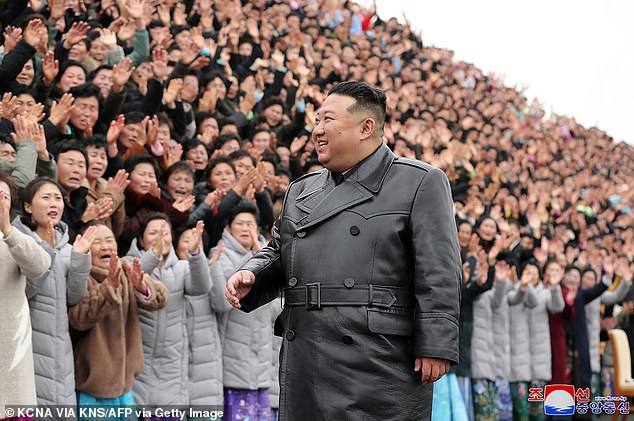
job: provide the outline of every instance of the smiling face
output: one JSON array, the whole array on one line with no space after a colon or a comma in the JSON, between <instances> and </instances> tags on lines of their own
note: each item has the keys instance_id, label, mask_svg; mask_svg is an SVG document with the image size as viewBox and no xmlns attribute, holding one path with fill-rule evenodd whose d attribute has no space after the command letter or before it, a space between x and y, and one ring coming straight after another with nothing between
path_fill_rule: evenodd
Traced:
<instances>
[{"instance_id":1,"label":"smiling face","mask_svg":"<svg viewBox=\"0 0 634 421\"><path fill-rule=\"evenodd\" d=\"M71 150L59 154L57 159L58 173L58 182L69 191L73 191L79 188L83 182L86 176L86 161L84 155L79 151L75 150Z\"/></svg>"},{"instance_id":2,"label":"smiling face","mask_svg":"<svg viewBox=\"0 0 634 421\"><path fill-rule=\"evenodd\" d=\"M69 59L78 62L82 62L88 55L88 51L86 47L86 42L80 42L73 45L70 50L68 55Z\"/></svg>"},{"instance_id":3,"label":"smiling face","mask_svg":"<svg viewBox=\"0 0 634 421\"><path fill-rule=\"evenodd\" d=\"M283 115L283 107L278 104L274 104L265 109L263 113L265 121L271 128L277 126L281 122Z\"/></svg>"},{"instance_id":4,"label":"smiling face","mask_svg":"<svg viewBox=\"0 0 634 421\"><path fill-rule=\"evenodd\" d=\"M184 171L174 171L169 177L167 181L167 191L170 196L175 200L181 198L185 198L191 196L194 186L194 181L190 174Z\"/></svg>"},{"instance_id":5,"label":"smiling face","mask_svg":"<svg viewBox=\"0 0 634 421\"><path fill-rule=\"evenodd\" d=\"M496 224L494 220L490 218L485 218L487 219L483 220L478 230L478 232L481 238L486 241L492 241L495 237L497 230Z\"/></svg>"},{"instance_id":6,"label":"smiling face","mask_svg":"<svg viewBox=\"0 0 634 421\"><path fill-rule=\"evenodd\" d=\"M86 83L86 77L85 73L83 69L77 66L69 66L64 72L59 81L58 86L62 92L66 93L72 88L80 85Z\"/></svg>"},{"instance_id":7,"label":"smiling face","mask_svg":"<svg viewBox=\"0 0 634 421\"><path fill-rule=\"evenodd\" d=\"M91 246L92 266L104 269L109 269L110 260L113 256L117 256L117 243L114 235L108 227L104 225L96 225L95 238Z\"/></svg>"},{"instance_id":8,"label":"smiling face","mask_svg":"<svg viewBox=\"0 0 634 421\"><path fill-rule=\"evenodd\" d=\"M28 114L32 111L36 104L34 97L29 93L23 93L17 96L15 112L19 115L23 115Z\"/></svg>"},{"instance_id":9,"label":"smiling face","mask_svg":"<svg viewBox=\"0 0 634 421\"><path fill-rule=\"evenodd\" d=\"M33 60L28 60L24 65L21 71L18 75L16 79L17 82L24 85L30 86L33 81L35 74L34 66L33 65Z\"/></svg>"},{"instance_id":10,"label":"smiling face","mask_svg":"<svg viewBox=\"0 0 634 421\"><path fill-rule=\"evenodd\" d=\"M45 183L36 191L30 203L26 202L24 206L26 213L31 215L31 219L36 226L40 228L47 228L50 220L56 225L60 222L64 209L64 203L62 193L56 185L49 183Z\"/></svg>"},{"instance_id":11,"label":"smiling face","mask_svg":"<svg viewBox=\"0 0 634 421\"><path fill-rule=\"evenodd\" d=\"M91 44L90 50L89 52L91 57L101 64L106 60L108 53L107 47L101 39L97 38L97 39L93 40Z\"/></svg>"},{"instance_id":12,"label":"smiling face","mask_svg":"<svg viewBox=\"0 0 634 421\"><path fill-rule=\"evenodd\" d=\"M470 224L468 223L461 223L458 229L458 238L460 247L465 248L467 247L472 234L472 228Z\"/></svg>"},{"instance_id":13,"label":"smiling face","mask_svg":"<svg viewBox=\"0 0 634 421\"><path fill-rule=\"evenodd\" d=\"M581 277L578 271L571 269L566 272L562 282L563 286L570 290L576 290L579 288Z\"/></svg>"},{"instance_id":14,"label":"smiling face","mask_svg":"<svg viewBox=\"0 0 634 421\"><path fill-rule=\"evenodd\" d=\"M359 117L349 112L347 108L355 103L355 99L347 96L333 94L327 97L318 111L312 138L320 163L329 170L342 172L351 168L364 157L359 155L361 147L359 133Z\"/></svg>"}]
</instances>

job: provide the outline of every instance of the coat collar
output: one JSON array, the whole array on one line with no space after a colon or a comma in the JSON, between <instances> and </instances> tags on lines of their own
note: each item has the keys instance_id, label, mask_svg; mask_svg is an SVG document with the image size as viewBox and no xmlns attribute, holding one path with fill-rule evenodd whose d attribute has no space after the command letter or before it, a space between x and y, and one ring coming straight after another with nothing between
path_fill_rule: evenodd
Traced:
<instances>
[{"instance_id":1,"label":"coat collar","mask_svg":"<svg viewBox=\"0 0 634 421\"><path fill-rule=\"evenodd\" d=\"M394 159L394 155L386 145L382 144L376 151L350 171L354 171L341 184L336 187L329 171L324 170L309 183L308 182L296 200L296 206L307 214L299 223L298 230L309 228L355 205L370 199L379 191L387 173Z\"/></svg>"}]
</instances>

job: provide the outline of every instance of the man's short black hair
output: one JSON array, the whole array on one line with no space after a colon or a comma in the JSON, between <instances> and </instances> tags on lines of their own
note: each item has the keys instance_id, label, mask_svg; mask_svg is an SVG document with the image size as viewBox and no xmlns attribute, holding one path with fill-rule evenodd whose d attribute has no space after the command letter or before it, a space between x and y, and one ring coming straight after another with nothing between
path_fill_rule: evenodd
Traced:
<instances>
[{"instance_id":1,"label":"man's short black hair","mask_svg":"<svg viewBox=\"0 0 634 421\"><path fill-rule=\"evenodd\" d=\"M103 149L107 151L107 142L105 136L100 134L96 134L85 138L80 141L84 148L90 146L94 147L98 149Z\"/></svg>"},{"instance_id":2,"label":"man's short black hair","mask_svg":"<svg viewBox=\"0 0 634 421\"><path fill-rule=\"evenodd\" d=\"M84 156L85 160L85 165L88 169L88 156L84 145L75 139L68 142L64 142L56 149L55 154L55 160L59 162L59 155L71 151L78 151Z\"/></svg>"},{"instance_id":3,"label":"man's short black hair","mask_svg":"<svg viewBox=\"0 0 634 421\"><path fill-rule=\"evenodd\" d=\"M9 135L5 136L0 136L0 144L5 143L3 144L7 144L11 146L16 153L17 151L17 147L15 143Z\"/></svg>"},{"instance_id":4,"label":"man's short black hair","mask_svg":"<svg viewBox=\"0 0 634 421\"><path fill-rule=\"evenodd\" d=\"M252 139L258 134L263 132L269 134L273 133L270 129L262 127L261 127L259 128L258 128L254 131L252 137L251 135L251 139Z\"/></svg>"},{"instance_id":5,"label":"man's short black hair","mask_svg":"<svg viewBox=\"0 0 634 421\"><path fill-rule=\"evenodd\" d=\"M254 167L255 167L257 163L254 158L248 151L241 149L231 153L228 157L229 159L232 163L242 158L247 157L250 159Z\"/></svg>"},{"instance_id":6,"label":"man's short black hair","mask_svg":"<svg viewBox=\"0 0 634 421\"><path fill-rule=\"evenodd\" d=\"M69 93L72 94L75 99L80 98L84 98L95 97L101 105L102 99L99 87L94 84L89 82L90 83L85 83L74 87L69 90Z\"/></svg>"},{"instance_id":7,"label":"man's short black hair","mask_svg":"<svg viewBox=\"0 0 634 421\"><path fill-rule=\"evenodd\" d=\"M125 114L125 123L126 125L133 124L137 124L142 122L145 118L146 117L144 113L140 111L130 111Z\"/></svg>"},{"instance_id":8,"label":"man's short black hair","mask_svg":"<svg viewBox=\"0 0 634 421\"><path fill-rule=\"evenodd\" d=\"M113 68L113 66L106 64L102 64L90 73L89 78L90 81L93 81L96 76L100 71L105 70L112 70Z\"/></svg>"},{"instance_id":9,"label":"man's short black hair","mask_svg":"<svg viewBox=\"0 0 634 421\"><path fill-rule=\"evenodd\" d=\"M355 113L362 111L371 114L374 118L378 127L382 130L384 125L386 112L386 96L384 92L365 83L354 81L347 81L337 84L329 90L328 96L335 94L353 98L356 102L348 108L348 112Z\"/></svg>"}]
</instances>

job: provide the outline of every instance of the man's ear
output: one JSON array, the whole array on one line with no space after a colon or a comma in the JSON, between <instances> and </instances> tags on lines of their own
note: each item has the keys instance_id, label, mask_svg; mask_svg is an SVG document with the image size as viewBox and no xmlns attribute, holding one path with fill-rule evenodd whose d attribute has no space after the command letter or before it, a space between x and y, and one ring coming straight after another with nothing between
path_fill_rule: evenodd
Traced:
<instances>
[{"instance_id":1,"label":"man's ear","mask_svg":"<svg viewBox=\"0 0 634 421\"><path fill-rule=\"evenodd\" d=\"M363 141L373 137L375 133L376 129L376 123L374 119L370 117L366 117L361 124L360 131L360 139Z\"/></svg>"}]
</instances>

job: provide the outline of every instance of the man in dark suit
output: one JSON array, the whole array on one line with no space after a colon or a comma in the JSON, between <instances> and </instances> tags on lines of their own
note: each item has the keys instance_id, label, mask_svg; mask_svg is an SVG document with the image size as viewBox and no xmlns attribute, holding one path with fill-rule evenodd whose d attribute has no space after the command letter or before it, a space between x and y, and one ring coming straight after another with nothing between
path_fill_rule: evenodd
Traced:
<instances>
[{"instance_id":1,"label":"man in dark suit","mask_svg":"<svg viewBox=\"0 0 634 421\"><path fill-rule=\"evenodd\" d=\"M312 138L320 161L325 169L302 177L289 186L281 214L274 228L272 241L228 280L226 298L236 307L248 312L284 293L285 306L276 323L276 333L284 338L280 358L280 420L424 420L430 418L434 382L447 372L450 364L458 361L458 344L461 264L449 182L442 171L420 161L398 158L381 142L387 100L383 92L360 82L344 82L333 87L319 110Z\"/></svg>"}]
</instances>

